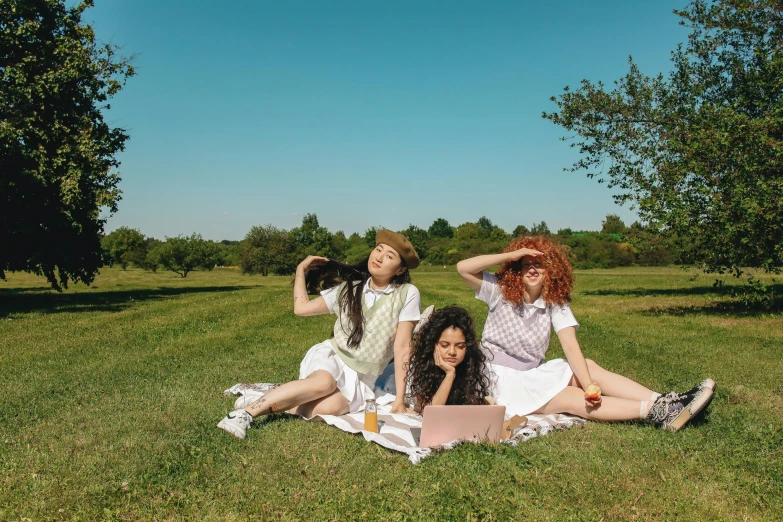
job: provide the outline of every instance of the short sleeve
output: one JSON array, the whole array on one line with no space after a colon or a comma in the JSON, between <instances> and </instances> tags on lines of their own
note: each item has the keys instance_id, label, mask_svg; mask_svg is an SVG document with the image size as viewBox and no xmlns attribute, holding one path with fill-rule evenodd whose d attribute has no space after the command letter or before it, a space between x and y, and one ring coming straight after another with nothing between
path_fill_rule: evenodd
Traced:
<instances>
[{"instance_id":1,"label":"short sleeve","mask_svg":"<svg viewBox=\"0 0 783 522\"><path fill-rule=\"evenodd\" d=\"M579 325L568 304L559 305L554 303L550 305L552 325L556 333L564 328L574 326L578 331Z\"/></svg>"},{"instance_id":2,"label":"short sleeve","mask_svg":"<svg viewBox=\"0 0 783 522\"><path fill-rule=\"evenodd\" d=\"M421 300L420 291L415 286L410 285L407 292L406 301L399 315L398 322L409 321L419 321L421 317Z\"/></svg>"},{"instance_id":3,"label":"short sleeve","mask_svg":"<svg viewBox=\"0 0 783 522\"><path fill-rule=\"evenodd\" d=\"M488 304L489 308L492 309L496 306L500 299L501 295L497 278L494 274L484 271L482 274L482 284L480 290L474 293L476 298Z\"/></svg>"},{"instance_id":4,"label":"short sleeve","mask_svg":"<svg viewBox=\"0 0 783 522\"><path fill-rule=\"evenodd\" d=\"M325 290L320 293L324 300L330 313L334 314L338 295L338 290L344 285L338 285Z\"/></svg>"}]
</instances>

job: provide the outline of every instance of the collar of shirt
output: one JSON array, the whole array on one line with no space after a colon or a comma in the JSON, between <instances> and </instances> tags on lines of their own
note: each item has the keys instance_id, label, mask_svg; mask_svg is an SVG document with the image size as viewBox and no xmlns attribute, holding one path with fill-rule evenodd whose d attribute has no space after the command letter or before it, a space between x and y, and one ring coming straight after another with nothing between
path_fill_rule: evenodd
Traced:
<instances>
[{"instance_id":1,"label":"collar of shirt","mask_svg":"<svg viewBox=\"0 0 783 522\"><path fill-rule=\"evenodd\" d=\"M366 283L363 291L365 294L372 293L378 295L385 294L389 294L393 292L396 285L390 283L385 289L379 290L371 288L371 283L372 279L370 277Z\"/></svg>"},{"instance_id":2,"label":"collar of shirt","mask_svg":"<svg viewBox=\"0 0 783 522\"><path fill-rule=\"evenodd\" d=\"M525 306L529 308L533 308L533 307L541 309L545 309L547 306L545 301L543 297L539 297L535 302L531 303L525 303Z\"/></svg>"}]
</instances>

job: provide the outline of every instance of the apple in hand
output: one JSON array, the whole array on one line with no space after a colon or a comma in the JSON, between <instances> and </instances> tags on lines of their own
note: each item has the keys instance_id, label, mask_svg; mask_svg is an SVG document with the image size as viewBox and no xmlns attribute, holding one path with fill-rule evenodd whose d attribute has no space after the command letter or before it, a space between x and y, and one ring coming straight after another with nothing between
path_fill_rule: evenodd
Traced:
<instances>
[{"instance_id":1,"label":"apple in hand","mask_svg":"<svg viewBox=\"0 0 783 522\"><path fill-rule=\"evenodd\" d=\"M592 401L596 401L600 400L601 396L601 389L597 384L593 383L587 386L585 390L585 399Z\"/></svg>"}]
</instances>

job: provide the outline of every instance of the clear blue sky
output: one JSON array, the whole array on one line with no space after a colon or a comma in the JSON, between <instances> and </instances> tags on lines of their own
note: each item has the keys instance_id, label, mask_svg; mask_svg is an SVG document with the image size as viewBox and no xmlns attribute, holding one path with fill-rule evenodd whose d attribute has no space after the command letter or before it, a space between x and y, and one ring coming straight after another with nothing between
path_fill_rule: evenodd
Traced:
<instances>
[{"instance_id":1,"label":"clear blue sky","mask_svg":"<svg viewBox=\"0 0 783 522\"><path fill-rule=\"evenodd\" d=\"M686 0L635 0L539 2L422 1L400 2L334 1L264 1L98 0L85 16L102 41L121 45L125 54L135 54L136 74L112 103L107 120L128 130L131 138L120 157L123 198L106 231L125 225L157 238L197 232L210 239L242 239L252 225L271 224L288 229L298 225L304 213L317 213L320 223L333 231L360 232L376 224L399 230L411 223L426 228L439 216L456 226L484 215L507 230L545 220L550 228L598 229L606 213L617 213L629 224L636 218L630 210L614 204L609 189L580 173L563 172L575 155L559 138L564 133L540 115L555 108L549 98L585 78L610 82L626 73L630 54L647 74L670 70L669 52L687 36L671 9L684 7Z\"/></svg>"}]
</instances>

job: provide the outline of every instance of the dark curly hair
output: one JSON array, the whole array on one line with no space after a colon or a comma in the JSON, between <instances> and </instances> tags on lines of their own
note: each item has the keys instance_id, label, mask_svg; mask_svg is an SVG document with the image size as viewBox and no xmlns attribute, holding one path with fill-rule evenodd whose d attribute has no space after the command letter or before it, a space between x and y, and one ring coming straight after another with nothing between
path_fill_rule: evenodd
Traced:
<instances>
[{"instance_id":1,"label":"dark curly hair","mask_svg":"<svg viewBox=\"0 0 783 522\"><path fill-rule=\"evenodd\" d=\"M456 368L455 380L450 391L446 404L453 405L476 405L485 404L485 397L490 396L490 383L486 371L486 356L479 346L475 332L473 320L465 309L455 306L450 306L434 312L413 339L410 360L406 365L410 382L411 393L415 402L417 409L421 410L431 402L446 374L434 362L434 351L443 331L451 327L460 329L465 337L467 346L464 360Z\"/></svg>"}]
</instances>

